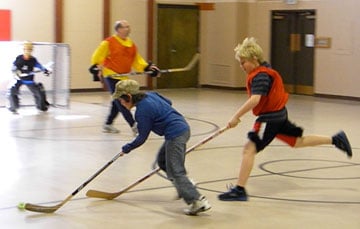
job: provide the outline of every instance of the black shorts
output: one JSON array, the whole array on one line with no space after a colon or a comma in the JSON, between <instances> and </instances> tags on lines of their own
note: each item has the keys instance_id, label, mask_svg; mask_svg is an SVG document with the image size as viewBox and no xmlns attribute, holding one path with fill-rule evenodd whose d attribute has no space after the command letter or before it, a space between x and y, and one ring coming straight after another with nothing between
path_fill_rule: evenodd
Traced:
<instances>
[{"instance_id":1,"label":"black shorts","mask_svg":"<svg viewBox=\"0 0 360 229\"><path fill-rule=\"evenodd\" d=\"M302 136L303 132L302 128L297 126L293 123L288 120L286 108L282 109L284 110L278 111L281 113L275 112L271 113L271 115L267 114L258 116L259 117L255 122L252 130L248 133L248 137L251 141L255 143L257 152L259 152L272 142L275 137L283 141L289 145L293 147L295 144L297 138Z\"/></svg>"}]
</instances>

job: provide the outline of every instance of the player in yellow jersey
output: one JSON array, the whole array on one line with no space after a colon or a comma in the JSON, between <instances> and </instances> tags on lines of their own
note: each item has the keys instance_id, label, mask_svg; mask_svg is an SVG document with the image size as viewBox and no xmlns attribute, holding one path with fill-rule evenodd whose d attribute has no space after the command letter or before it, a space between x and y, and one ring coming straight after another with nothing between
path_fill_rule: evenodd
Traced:
<instances>
[{"instance_id":1,"label":"player in yellow jersey","mask_svg":"<svg viewBox=\"0 0 360 229\"><path fill-rule=\"evenodd\" d=\"M115 90L115 85L122 80L128 79L128 76L117 76L116 74L128 73L132 70L139 71L153 71L152 77L158 76L159 70L155 65L144 60L144 59L139 53L136 44L129 38L130 28L129 22L125 20L115 21L115 34L103 40L94 52L91 59L91 65L90 72L97 74L99 78L103 76L103 80L110 93L113 94ZM112 125L119 112L121 112L123 116L131 128L135 136L137 132L136 124L131 112L121 105L118 100L112 100L111 105L110 112L103 126L103 131L110 133L117 133L120 131Z\"/></svg>"}]
</instances>

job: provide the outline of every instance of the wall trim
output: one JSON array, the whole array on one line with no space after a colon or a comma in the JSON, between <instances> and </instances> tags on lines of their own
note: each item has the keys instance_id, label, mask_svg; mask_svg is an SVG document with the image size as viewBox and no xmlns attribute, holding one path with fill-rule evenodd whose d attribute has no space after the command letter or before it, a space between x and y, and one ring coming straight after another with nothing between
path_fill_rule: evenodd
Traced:
<instances>
[{"instance_id":1,"label":"wall trim","mask_svg":"<svg viewBox=\"0 0 360 229\"><path fill-rule=\"evenodd\" d=\"M332 99L348 100L351 101L360 101L360 97L345 96L337 95L325 94L315 93L314 96L315 97L327 98Z\"/></svg>"},{"instance_id":2,"label":"wall trim","mask_svg":"<svg viewBox=\"0 0 360 229\"><path fill-rule=\"evenodd\" d=\"M55 32L55 43L63 43L63 0L55 0L55 12L54 17L55 23L54 30L55 28L54 34Z\"/></svg>"}]
</instances>

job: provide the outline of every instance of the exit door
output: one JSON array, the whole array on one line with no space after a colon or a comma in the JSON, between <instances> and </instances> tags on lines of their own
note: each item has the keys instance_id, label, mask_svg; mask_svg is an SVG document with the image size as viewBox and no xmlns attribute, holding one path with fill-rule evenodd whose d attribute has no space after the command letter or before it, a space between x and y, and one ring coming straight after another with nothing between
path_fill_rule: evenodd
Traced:
<instances>
[{"instance_id":1,"label":"exit door","mask_svg":"<svg viewBox=\"0 0 360 229\"><path fill-rule=\"evenodd\" d=\"M271 47L271 63L274 69L275 69L282 75L286 90L290 93L311 95L314 94L313 84L314 80L314 56L315 24L316 17L315 10L293 10L288 11L272 11L272 24Z\"/></svg>"}]
</instances>

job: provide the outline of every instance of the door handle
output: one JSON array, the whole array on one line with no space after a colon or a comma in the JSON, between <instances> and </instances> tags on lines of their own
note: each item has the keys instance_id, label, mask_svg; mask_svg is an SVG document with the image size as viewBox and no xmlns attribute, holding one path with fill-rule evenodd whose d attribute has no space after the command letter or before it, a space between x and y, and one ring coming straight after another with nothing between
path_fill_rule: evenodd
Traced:
<instances>
[{"instance_id":1,"label":"door handle","mask_svg":"<svg viewBox=\"0 0 360 229\"><path fill-rule=\"evenodd\" d=\"M290 34L290 51L292 52L296 52L301 50L301 38L300 34L296 34L292 33L294 34Z\"/></svg>"}]
</instances>

